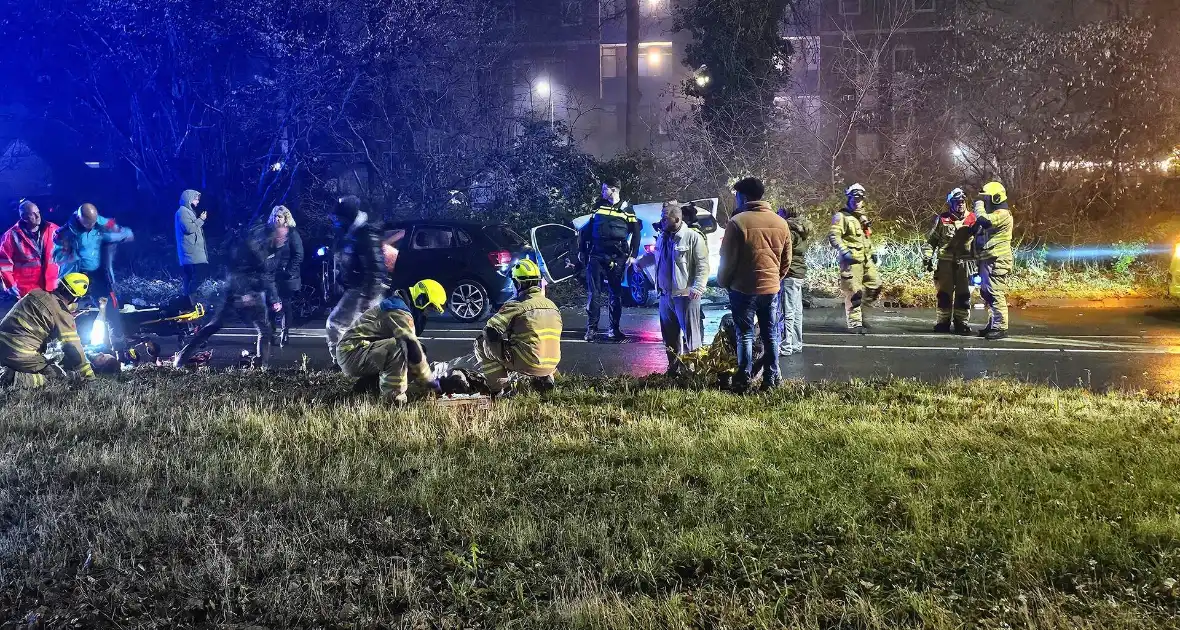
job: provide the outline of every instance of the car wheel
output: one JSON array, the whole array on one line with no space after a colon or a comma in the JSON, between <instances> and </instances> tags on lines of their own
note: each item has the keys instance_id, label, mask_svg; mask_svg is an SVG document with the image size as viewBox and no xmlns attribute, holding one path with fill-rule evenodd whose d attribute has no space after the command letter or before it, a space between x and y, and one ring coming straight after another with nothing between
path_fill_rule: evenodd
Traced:
<instances>
[{"instance_id":1,"label":"car wheel","mask_svg":"<svg viewBox=\"0 0 1180 630\"><path fill-rule=\"evenodd\" d=\"M490 299L487 290L481 283L471 280L463 280L453 287L450 293L448 304L449 310L456 320L466 323L479 321L483 319L490 306Z\"/></svg>"},{"instance_id":2,"label":"car wheel","mask_svg":"<svg viewBox=\"0 0 1180 630\"><path fill-rule=\"evenodd\" d=\"M647 306L649 302L651 289L648 282L646 274L642 271L633 267L629 272L628 283L628 294L629 301L632 306L640 307Z\"/></svg>"}]
</instances>

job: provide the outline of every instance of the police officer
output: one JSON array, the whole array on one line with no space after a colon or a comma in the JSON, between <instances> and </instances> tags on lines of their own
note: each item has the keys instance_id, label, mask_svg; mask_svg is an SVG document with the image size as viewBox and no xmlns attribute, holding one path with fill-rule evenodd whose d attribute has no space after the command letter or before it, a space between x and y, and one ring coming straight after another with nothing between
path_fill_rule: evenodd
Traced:
<instances>
[{"instance_id":1,"label":"police officer","mask_svg":"<svg viewBox=\"0 0 1180 630\"><path fill-rule=\"evenodd\" d=\"M1007 338L1009 325L1007 295L1010 277L1014 267L1014 255L1012 244L1014 221L1009 207L1006 189L1000 182L992 181L984 186L975 205L975 243L981 280L980 292L990 313L989 322L979 335L993 341Z\"/></svg>"},{"instance_id":2,"label":"police officer","mask_svg":"<svg viewBox=\"0 0 1180 630\"><path fill-rule=\"evenodd\" d=\"M972 226L975 220L974 214L967 210L966 196L962 188L956 188L946 197L947 209L936 217L923 249L924 270L928 272L933 272L937 298L938 312L934 332L951 333L966 335L972 332L968 324L971 304L970 274L967 266L972 261Z\"/></svg>"},{"instance_id":3,"label":"police officer","mask_svg":"<svg viewBox=\"0 0 1180 630\"><path fill-rule=\"evenodd\" d=\"M620 201L620 185L617 179L611 178L603 181L601 198L594 207L590 219L579 233L579 260L585 264L588 294L586 341L593 341L597 336L602 304L603 283L607 284L609 295L610 338L614 341L624 341L628 338L620 329L624 272L637 259L641 237L641 225L633 210Z\"/></svg>"},{"instance_id":4,"label":"police officer","mask_svg":"<svg viewBox=\"0 0 1180 630\"><path fill-rule=\"evenodd\" d=\"M79 337L71 310L77 301L87 294L90 282L86 275L73 272L65 275L54 290L48 292L37 287L22 297L0 322L0 386L14 386L20 388L36 388L44 386L49 380L65 378L65 370L74 370L83 380L95 379L95 373L87 358ZM46 344L55 339L61 342L65 355L63 368L49 363L43 354Z\"/></svg>"},{"instance_id":5,"label":"police officer","mask_svg":"<svg viewBox=\"0 0 1180 630\"><path fill-rule=\"evenodd\" d=\"M869 327L863 323L862 304L875 301L880 293L882 285L873 255L871 222L865 214L866 189L860 184L854 184L845 191L846 205L833 216L829 233L829 242L839 252L840 284L845 300L847 327L850 332L864 334Z\"/></svg>"}]
</instances>

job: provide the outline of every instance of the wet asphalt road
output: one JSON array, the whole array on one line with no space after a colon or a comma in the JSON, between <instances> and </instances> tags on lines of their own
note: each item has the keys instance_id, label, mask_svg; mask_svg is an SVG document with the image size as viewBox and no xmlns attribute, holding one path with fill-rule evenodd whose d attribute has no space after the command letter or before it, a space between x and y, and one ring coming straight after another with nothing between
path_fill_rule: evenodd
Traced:
<instances>
[{"instance_id":1,"label":"wet asphalt road","mask_svg":"<svg viewBox=\"0 0 1180 630\"><path fill-rule=\"evenodd\" d=\"M837 307L805 310L805 353L780 359L784 377L812 381L883 377L909 377L931 382L954 378L970 379L1004 377L1062 387L1173 392L1180 389L1180 310L1035 309L1013 310L1012 338L1000 342L932 333L933 311L912 309L870 310L867 316L874 329L869 336L850 335L843 330L843 311ZM640 376L666 369L666 361L659 335L657 315L653 309L627 309L622 328L633 336L629 343L586 343L582 338L585 316L576 309L565 310L562 372L592 375L625 373ZM430 361L447 360L471 352L471 343L481 326L461 324L444 318L430 320L423 337ZM297 367L306 355L312 368L323 368L330 364L321 324L310 323L293 332L290 346L275 351L274 368ZM211 341L215 364L233 363L241 349L252 346L253 330L229 327ZM706 309L706 340L711 339L725 309L709 305ZM975 322L983 321L984 313L976 309L971 316Z\"/></svg>"}]
</instances>

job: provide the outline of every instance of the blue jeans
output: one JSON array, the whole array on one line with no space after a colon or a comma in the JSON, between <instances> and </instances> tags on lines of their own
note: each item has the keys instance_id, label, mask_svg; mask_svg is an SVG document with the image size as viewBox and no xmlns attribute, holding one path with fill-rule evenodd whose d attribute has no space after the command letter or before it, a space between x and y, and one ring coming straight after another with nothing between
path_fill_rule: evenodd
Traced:
<instances>
[{"instance_id":1,"label":"blue jeans","mask_svg":"<svg viewBox=\"0 0 1180 630\"><path fill-rule=\"evenodd\" d=\"M759 295L751 295L729 290L730 307L737 333L737 342L738 380L745 384L749 384L756 370L753 363L754 349L755 318L759 326L759 332L764 350L763 382L768 384L777 383L780 378L778 355L779 339L779 294Z\"/></svg>"},{"instance_id":2,"label":"blue jeans","mask_svg":"<svg viewBox=\"0 0 1180 630\"><path fill-rule=\"evenodd\" d=\"M781 333L781 353L786 354L802 353L803 349L803 280L789 277L782 281L780 297L781 297L781 314L783 329Z\"/></svg>"}]
</instances>

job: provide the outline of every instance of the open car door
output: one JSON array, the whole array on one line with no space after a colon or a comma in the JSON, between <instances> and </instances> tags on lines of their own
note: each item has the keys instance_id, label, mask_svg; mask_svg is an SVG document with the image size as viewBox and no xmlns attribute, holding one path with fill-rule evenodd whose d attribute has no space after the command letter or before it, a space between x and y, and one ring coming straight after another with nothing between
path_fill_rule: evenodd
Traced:
<instances>
[{"instance_id":1,"label":"open car door","mask_svg":"<svg viewBox=\"0 0 1180 630\"><path fill-rule=\"evenodd\" d=\"M577 260L578 232L567 225L555 224L545 224L531 229L530 234L532 244L537 256L539 265L546 280L550 283L558 283L575 276L580 272L580 265Z\"/></svg>"}]
</instances>

